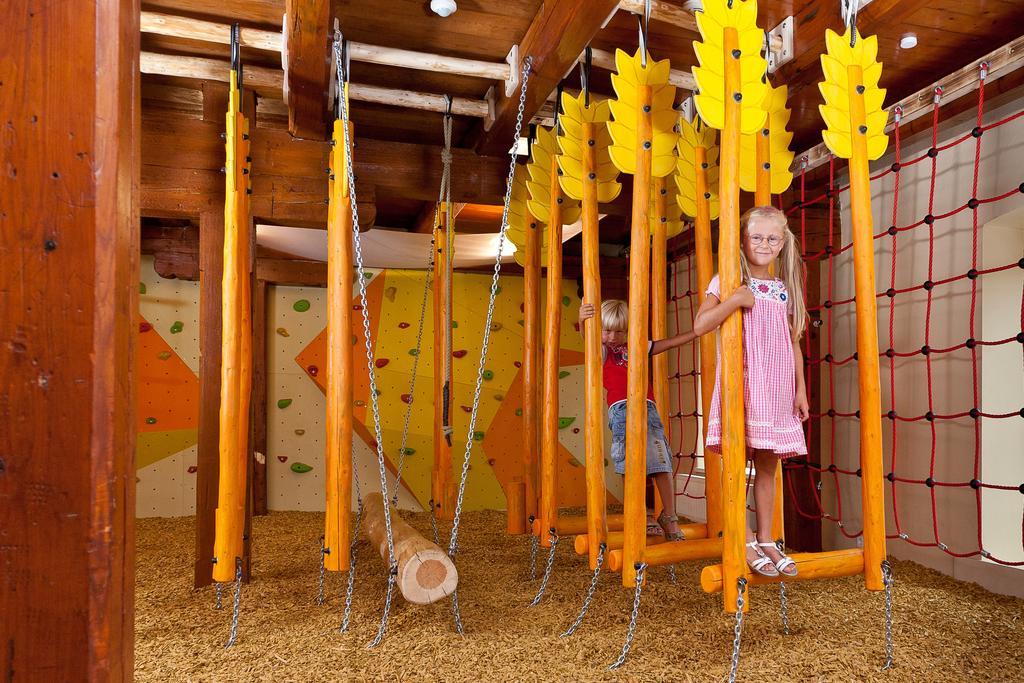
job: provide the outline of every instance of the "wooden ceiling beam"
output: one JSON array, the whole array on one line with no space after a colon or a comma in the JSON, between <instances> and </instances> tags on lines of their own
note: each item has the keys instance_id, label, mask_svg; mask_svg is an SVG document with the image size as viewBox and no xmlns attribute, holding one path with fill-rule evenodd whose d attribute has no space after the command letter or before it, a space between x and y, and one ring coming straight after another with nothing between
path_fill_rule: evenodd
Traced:
<instances>
[{"instance_id":1,"label":"wooden ceiling beam","mask_svg":"<svg viewBox=\"0 0 1024 683\"><path fill-rule=\"evenodd\" d=\"M230 44L230 25L174 15L148 11L142 11L140 15L140 32L227 45ZM244 27L240 27L239 40L241 46L275 52L282 52L282 33Z\"/></svg>"},{"instance_id":2,"label":"wooden ceiling beam","mask_svg":"<svg viewBox=\"0 0 1024 683\"><path fill-rule=\"evenodd\" d=\"M414 227L410 232L416 233L427 234L432 233L435 225L437 202L425 202L416 220ZM452 218L456 218L463 210L467 205L467 203L457 202L453 202L451 210Z\"/></svg>"},{"instance_id":3,"label":"wooden ceiling beam","mask_svg":"<svg viewBox=\"0 0 1024 683\"><path fill-rule=\"evenodd\" d=\"M650 18L651 20L670 24L695 33L698 33L694 12L662 0L652 0ZM618 9L642 16L645 10L645 0L621 0L618 4Z\"/></svg>"},{"instance_id":4,"label":"wooden ceiling beam","mask_svg":"<svg viewBox=\"0 0 1024 683\"><path fill-rule=\"evenodd\" d=\"M617 0L561 0L557 2L544 2L519 46L520 59L533 58L523 118L528 121L536 114L560 81L576 62L579 56L618 5ZM494 121L488 130L481 125L474 145L478 152L485 154L504 154L512 145L520 98L517 92L511 97L503 97L496 103Z\"/></svg>"},{"instance_id":5,"label":"wooden ceiling beam","mask_svg":"<svg viewBox=\"0 0 1024 683\"><path fill-rule=\"evenodd\" d=\"M331 72L331 61L330 0L285 0L285 27L282 58L284 69L284 92L289 112L289 132L295 137L319 140L325 139L327 131L328 95Z\"/></svg>"}]
</instances>

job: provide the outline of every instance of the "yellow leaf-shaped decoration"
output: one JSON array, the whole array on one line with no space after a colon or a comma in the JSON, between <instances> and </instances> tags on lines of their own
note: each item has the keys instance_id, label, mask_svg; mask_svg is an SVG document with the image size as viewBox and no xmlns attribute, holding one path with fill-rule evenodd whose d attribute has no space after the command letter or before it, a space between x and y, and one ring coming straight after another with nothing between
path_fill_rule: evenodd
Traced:
<instances>
[{"instance_id":1,"label":"yellow leaf-shaped decoration","mask_svg":"<svg viewBox=\"0 0 1024 683\"><path fill-rule=\"evenodd\" d=\"M623 173L636 174L636 160L639 144L650 143L652 155L652 176L664 177L672 173L675 166L674 155L677 134L674 129L676 116L674 109L675 87L669 84L670 66L668 60L655 61L648 54L646 66L641 65L641 55L638 50L632 57L618 49L615 58L617 73L612 75L612 82L617 98L608 103L612 119L607 126L612 142L607 154L615 167ZM637 132L641 115L640 90L641 86L651 86L650 114L652 122L652 134L649 140L639 141Z\"/></svg>"},{"instance_id":2,"label":"yellow leaf-shaped decoration","mask_svg":"<svg viewBox=\"0 0 1024 683\"><path fill-rule=\"evenodd\" d=\"M822 134L825 143L833 154L842 158L849 158L854 154L855 144L862 140L869 160L875 160L884 154L888 141L885 130L888 114L881 108L885 97L885 90L878 87L882 66L877 60L878 45L876 36L859 36L854 45L850 46L850 29L841 36L830 30L826 31L827 53L820 56L825 81L818 85L825 102L818 107L826 126Z\"/></svg>"},{"instance_id":3,"label":"yellow leaf-shaped decoration","mask_svg":"<svg viewBox=\"0 0 1024 683\"><path fill-rule=\"evenodd\" d=\"M527 205L530 212L545 224L550 222L553 203L557 202L560 209L560 220L562 225L571 224L577 221L580 215L580 203L567 196L560 190L557 197L551 197L551 173L556 171L560 152L555 132L549 129L537 128L537 140L531 146L531 160L527 166L530 177L526 184L529 194Z\"/></svg>"},{"instance_id":4,"label":"yellow leaf-shaped decoration","mask_svg":"<svg viewBox=\"0 0 1024 683\"><path fill-rule=\"evenodd\" d=\"M769 89L764 80L768 65L761 53L764 33L756 26L757 10L756 0L733 0L731 9L727 0L705 0L703 11L696 14L698 27L703 41L693 43L700 65L691 68L697 87L694 99L696 108L701 118L713 128L723 129L725 124L725 98L740 98L740 128L742 133L751 134L760 130L765 124L766 111L762 103ZM725 60L738 60L740 75L739 90L725 93ZM726 51L726 29L735 30L736 44Z\"/></svg>"},{"instance_id":5,"label":"yellow leaf-shaped decoration","mask_svg":"<svg viewBox=\"0 0 1024 683\"><path fill-rule=\"evenodd\" d=\"M739 182L742 189L748 192L756 192L758 170L757 145L757 137L768 131L770 150L768 158L760 163L770 164L770 194L778 194L785 191L792 182L793 176L790 168L795 154L788 149L793 135L785 129L792 114L786 105L788 90L786 85L773 88L769 85L768 95L764 99L762 105L768 114L764 129L753 134L742 136L740 148L740 165Z\"/></svg>"},{"instance_id":6,"label":"yellow leaf-shaped decoration","mask_svg":"<svg viewBox=\"0 0 1024 683\"><path fill-rule=\"evenodd\" d=\"M677 148L677 171L675 178L677 189L677 204L686 216L696 217L698 199L709 202L710 219L718 219L719 212L717 160L719 151L717 144L717 130L707 126L697 126L696 120L692 123L680 118L679 124L680 132ZM707 181L707 191L710 196L698 198L696 194L696 180L698 172L705 172ZM697 148L704 150L706 169L699 166Z\"/></svg>"}]
</instances>

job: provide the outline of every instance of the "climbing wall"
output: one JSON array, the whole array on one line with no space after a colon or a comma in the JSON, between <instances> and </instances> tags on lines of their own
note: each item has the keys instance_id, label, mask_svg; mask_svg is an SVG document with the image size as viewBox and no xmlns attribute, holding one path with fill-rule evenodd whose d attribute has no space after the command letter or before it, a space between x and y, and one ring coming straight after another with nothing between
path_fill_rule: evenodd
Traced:
<instances>
[{"instance_id":1,"label":"climbing wall","mask_svg":"<svg viewBox=\"0 0 1024 683\"><path fill-rule=\"evenodd\" d=\"M137 484L136 507L137 517L193 515L195 506L195 470L199 401L198 302L199 288L197 282L161 279L154 271L152 257L144 256L141 265L136 371L137 382L136 415L137 427L136 470Z\"/></svg>"}]
</instances>

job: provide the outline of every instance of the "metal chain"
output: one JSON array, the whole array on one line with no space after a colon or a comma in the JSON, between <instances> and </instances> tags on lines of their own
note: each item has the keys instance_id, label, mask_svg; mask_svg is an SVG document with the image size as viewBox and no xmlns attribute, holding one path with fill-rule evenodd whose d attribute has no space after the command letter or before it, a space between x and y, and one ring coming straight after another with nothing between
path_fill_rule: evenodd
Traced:
<instances>
[{"instance_id":1,"label":"metal chain","mask_svg":"<svg viewBox=\"0 0 1024 683\"><path fill-rule=\"evenodd\" d=\"M535 535L530 535L530 559L529 563L530 571L530 580L536 580L536 562L539 545L539 538Z\"/></svg>"},{"instance_id":2,"label":"metal chain","mask_svg":"<svg viewBox=\"0 0 1024 683\"><path fill-rule=\"evenodd\" d=\"M473 436L478 412L496 298L501 267L501 261L508 224L508 218L516 164L516 150L521 132L524 115L528 80L532 63L532 56L527 56L523 64L522 71L521 86L513 144L509 151L510 158L499 238L489 297L488 308L484 325L484 331L465 448L448 550L449 557L454 560L458 547L458 535L465 487L474 440ZM458 605L457 593L453 593L452 604L457 631L462 634L462 623Z\"/></svg>"},{"instance_id":3,"label":"metal chain","mask_svg":"<svg viewBox=\"0 0 1024 683\"><path fill-rule=\"evenodd\" d=\"M360 497L358 503L357 514L355 524L355 529L352 535L350 545L350 566L348 574L343 616L340 630L343 634L348 631L350 620L352 599L354 588L357 555L356 551L357 545L357 536L360 525L363 512L363 505Z\"/></svg>"},{"instance_id":4,"label":"metal chain","mask_svg":"<svg viewBox=\"0 0 1024 683\"><path fill-rule=\"evenodd\" d=\"M728 679L728 683L735 683L738 668L740 653L742 629L744 614L744 594L747 584L746 578L740 577L737 583L738 589L736 603L736 617L734 629L733 651L732 652L730 673Z\"/></svg>"},{"instance_id":5,"label":"metal chain","mask_svg":"<svg viewBox=\"0 0 1024 683\"><path fill-rule=\"evenodd\" d=\"M377 637L370 646L378 644L385 631L391 604L391 595L397 570L395 556L390 507L387 503L387 480L381 423L369 315L369 307L359 225L359 217L350 131L348 101L343 75L343 69L339 69L337 74L346 158L346 172L351 200L353 244L360 293L362 317L368 376L381 492L385 502L383 506L388 553L389 577L388 591ZM340 31L335 31L334 53L338 64L342 63L341 45L342 41Z\"/></svg>"},{"instance_id":6,"label":"metal chain","mask_svg":"<svg viewBox=\"0 0 1024 683\"><path fill-rule=\"evenodd\" d=\"M446 323L448 327L444 335L444 350L445 363L442 401L443 429L444 436L450 449L453 430L451 412L451 394L453 335L451 324L453 305L453 288L452 283L454 236L451 211L451 160L452 118L449 112L443 119L444 149L442 153L443 167L441 186L439 193L438 206L445 206L445 226L444 265L443 269L446 295L445 306L448 312Z\"/></svg>"},{"instance_id":7,"label":"metal chain","mask_svg":"<svg viewBox=\"0 0 1024 683\"><path fill-rule=\"evenodd\" d=\"M395 584L398 570L397 565L392 565L389 571L384 610L375 638L366 646L366 649L373 649L379 645L385 635L389 613L390 612Z\"/></svg>"},{"instance_id":8,"label":"metal chain","mask_svg":"<svg viewBox=\"0 0 1024 683\"><path fill-rule=\"evenodd\" d=\"M439 532L438 530L436 514L436 507L432 498L429 502L430 512L430 519L433 535L435 545L440 546Z\"/></svg>"},{"instance_id":9,"label":"metal chain","mask_svg":"<svg viewBox=\"0 0 1024 683\"><path fill-rule=\"evenodd\" d=\"M572 625L564 632L559 636L563 638L570 636L580 627L588 611L594 595L603 564L604 556L606 549L606 543L601 543L596 560L596 565L581 610Z\"/></svg>"},{"instance_id":10,"label":"metal chain","mask_svg":"<svg viewBox=\"0 0 1024 683\"><path fill-rule=\"evenodd\" d=\"M669 565L668 570L669 578L672 585L677 585L678 582L676 570L676 565Z\"/></svg>"},{"instance_id":11,"label":"metal chain","mask_svg":"<svg viewBox=\"0 0 1024 683\"><path fill-rule=\"evenodd\" d=\"M452 608L456 632L461 635L464 633L464 628L459 607L457 588L452 594L451 599Z\"/></svg>"},{"instance_id":12,"label":"metal chain","mask_svg":"<svg viewBox=\"0 0 1024 683\"><path fill-rule=\"evenodd\" d=\"M884 586L885 584L885 627L886 649L886 660L881 670L887 670L893 667L894 663L894 644L892 628L892 597L894 578L891 566L888 560L883 560L881 564Z\"/></svg>"},{"instance_id":13,"label":"metal chain","mask_svg":"<svg viewBox=\"0 0 1024 683\"><path fill-rule=\"evenodd\" d=\"M220 582L215 582L215 609L220 611L223 607L222 600L223 588L223 584Z\"/></svg>"},{"instance_id":14,"label":"metal chain","mask_svg":"<svg viewBox=\"0 0 1024 683\"><path fill-rule=\"evenodd\" d=\"M329 552L325 545L325 536L321 536L320 539L321 546L319 570L319 575L318 592L316 602L317 605L323 605L325 601L325 577L326 573L325 562L325 555Z\"/></svg>"},{"instance_id":15,"label":"metal chain","mask_svg":"<svg viewBox=\"0 0 1024 683\"><path fill-rule=\"evenodd\" d=\"M635 635L636 625L639 609L643 584L644 575L648 565L645 563L638 563L636 566L635 589L633 605L625 641L621 652L619 656L608 668L610 670L615 670L622 666L626 659L630 650Z\"/></svg>"},{"instance_id":16,"label":"metal chain","mask_svg":"<svg viewBox=\"0 0 1024 683\"><path fill-rule=\"evenodd\" d=\"M234 592L232 617L228 642L224 645L225 649L231 648L235 645L237 638L240 609L240 602L242 583L242 559L236 556L235 588Z\"/></svg>"},{"instance_id":17,"label":"metal chain","mask_svg":"<svg viewBox=\"0 0 1024 683\"><path fill-rule=\"evenodd\" d=\"M787 588L785 582L779 582L780 594L780 608L783 631L783 635L790 635L790 631L788 615L788 607Z\"/></svg>"},{"instance_id":18,"label":"metal chain","mask_svg":"<svg viewBox=\"0 0 1024 683\"><path fill-rule=\"evenodd\" d=\"M550 548L544 572L538 592L530 604L530 607L536 606L542 598L546 590L552 571L556 549L560 539L552 528L549 535Z\"/></svg>"}]
</instances>

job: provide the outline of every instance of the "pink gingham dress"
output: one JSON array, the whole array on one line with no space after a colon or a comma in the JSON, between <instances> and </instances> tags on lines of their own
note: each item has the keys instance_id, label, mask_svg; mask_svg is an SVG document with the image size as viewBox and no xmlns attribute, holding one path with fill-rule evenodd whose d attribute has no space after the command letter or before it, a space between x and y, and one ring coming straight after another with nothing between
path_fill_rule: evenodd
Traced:
<instances>
[{"instance_id":1,"label":"pink gingham dress","mask_svg":"<svg viewBox=\"0 0 1024 683\"><path fill-rule=\"evenodd\" d=\"M764 280L751 278L749 286L755 297L754 307L743 310L744 385L745 432L749 458L751 449L772 451L783 459L807 453L803 427L795 411L795 370L789 318L791 310L787 289L781 280ZM720 451L722 427L721 417L720 379L721 359L719 355L705 447ZM720 298L719 279L717 275L710 282L706 293Z\"/></svg>"}]
</instances>

